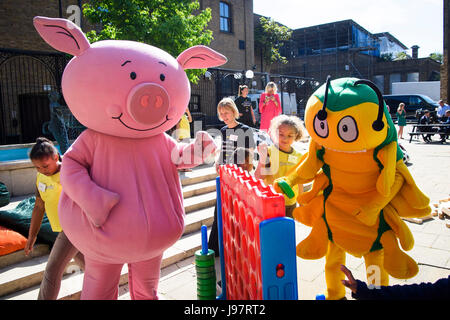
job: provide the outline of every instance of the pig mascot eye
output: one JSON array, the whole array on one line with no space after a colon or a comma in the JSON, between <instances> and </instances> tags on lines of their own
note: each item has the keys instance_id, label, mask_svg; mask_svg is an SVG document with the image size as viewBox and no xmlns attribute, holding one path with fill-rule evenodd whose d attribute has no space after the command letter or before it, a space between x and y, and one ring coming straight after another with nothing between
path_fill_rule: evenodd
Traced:
<instances>
[{"instance_id":1,"label":"pig mascot eye","mask_svg":"<svg viewBox=\"0 0 450 320\"><path fill-rule=\"evenodd\" d=\"M135 80L137 76L135 72L131 72L130 74L130 78L133 80Z\"/></svg>"},{"instance_id":2,"label":"pig mascot eye","mask_svg":"<svg viewBox=\"0 0 450 320\"><path fill-rule=\"evenodd\" d=\"M165 75L164 74L160 74L160 80L163 81L165 80Z\"/></svg>"}]
</instances>

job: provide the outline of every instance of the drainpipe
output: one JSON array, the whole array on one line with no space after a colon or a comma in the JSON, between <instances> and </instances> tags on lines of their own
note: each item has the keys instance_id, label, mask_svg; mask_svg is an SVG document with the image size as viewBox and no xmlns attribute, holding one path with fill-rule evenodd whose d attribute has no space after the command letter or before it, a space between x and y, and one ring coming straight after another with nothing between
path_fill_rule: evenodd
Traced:
<instances>
[{"instance_id":1,"label":"drainpipe","mask_svg":"<svg viewBox=\"0 0 450 320\"><path fill-rule=\"evenodd\" d=\"M82 5L81 0L78 0L78 6L80 9L80 28L82 28L83 24L83 18Z\"/></svg>"},{"instance_id":2,"label":"drainpipe","mask_svg":"<svg viewBox=\"0 0 450 320\"><path fill-rule=\"evenodd\" d=\"M62 4L61 0L57 1L59 2L59 18L63 18L62 11Z\"/></svg>"}]
</instances>

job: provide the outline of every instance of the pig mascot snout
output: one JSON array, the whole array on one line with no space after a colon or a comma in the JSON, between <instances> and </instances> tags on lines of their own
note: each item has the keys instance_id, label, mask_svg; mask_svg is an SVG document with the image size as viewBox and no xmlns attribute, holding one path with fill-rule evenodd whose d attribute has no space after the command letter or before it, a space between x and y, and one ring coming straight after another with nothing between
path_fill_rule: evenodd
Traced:
<instances>
[{"instance_id":1,"label":"pig mascot snout","mask_svg":"<svg viewBox=\"0 0 450 320\"><path fill-rule=\"evenodd\" d=\"M49 45L58 50L75 56L66 66L62 79L62 91L68 106L75 117L88 128L81 134L64 155L60 177L63 188L59 204L59 216L62 228L70 240L85 256L85 271L81 299L117 299L119 280L123 264L128 263L129 288L132 299L157 299L157 289L163 252L180 238L184 229L184 207L178 169L193 167L200 164L216 150L213 139L205 132L198 132L194 142L187 144L178 143L164 132L176 125L184 113L190 98L190 86L185 70L213 67L224 64L227 60L224 56L205 46L194 46L181 53L176 59L161 49L142 43L120 40L106 40L90 44L80 28L68 20L42 17L35 17L33 23L38 32Z\"/></svg>"}]
</instances>

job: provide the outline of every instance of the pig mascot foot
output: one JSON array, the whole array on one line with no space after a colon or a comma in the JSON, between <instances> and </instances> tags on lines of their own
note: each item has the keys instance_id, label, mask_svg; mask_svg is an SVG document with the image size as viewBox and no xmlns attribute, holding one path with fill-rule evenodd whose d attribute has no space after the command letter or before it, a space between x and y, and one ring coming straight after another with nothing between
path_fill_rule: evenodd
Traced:
<instances>
[{"instance_id":1,"label":"pig mascot foot","mask_svg":"<svg viewBox=\"0 0 450 320\"><path fill-rule=\"evenodd\" d=\"M123 264L109 264L103 263L90 259L86 259L85 266L86 266L82 291L81 300L115 300L118 296L118 290L121 272ZM157 292L161 266L162 256L158 256L145 261L128 264L129 291L132 300L158 300Z\"/></svg>"},{"instance_id":2,"label":"pig mascot foot","mask_svg":"<svg viewBox=\"0 0 450 320\"><path fill-rule=\"evenodd\" d=\"M118 291L121 269L122 271L123 264L108 264L96 261L85 256L85 270L82 291L80 299L83 300L116 300L118 296Z\"/></svg>"},{"instance_id":3,"label":"pig mascot foot","mask_svg":"<svg viewBox=\"0 0 450 320\"><path fill-rule=\"evenodd\" d=\"M132 301L133 300L158 300L157 292L160 274L161 263L162 259L162 255L155 258L149 259L150 260L128 264L129 272L129 288Z\"/></svg>"},{"instance_id":4,"label":"pig mascot foot","mask_svg":"<svg viewBox=\"0 0 450 320\"><path fill-rule=\"evenodd\" d=\"M185 216L181 186L178 169L193 167L200 164L214 152L216 147L211 137L205 132L198 132L195 141L189 144L178 143L164 132L175 126L186 110L191 95L189 81L185 69L200 69L219 66L227 61L226 57L208 47L200 45L186 49L176 59L163 50L147 44L123 40L107 40L90 43L78 26L65 19L35 17L33 21L35 28L44 40L55 49L74 56L67 65L62 76L62 90L65 100L73 115L87 128L70 147L63 157L60 177L63 190L61 194L58 211L62 228L69 239L85 256L86 268L81 299L117 299L120 275L123 264L128 263L131 299L157 299L157 289L163 252L177 241L183 233Z\"/></svg>"}]
</instances>

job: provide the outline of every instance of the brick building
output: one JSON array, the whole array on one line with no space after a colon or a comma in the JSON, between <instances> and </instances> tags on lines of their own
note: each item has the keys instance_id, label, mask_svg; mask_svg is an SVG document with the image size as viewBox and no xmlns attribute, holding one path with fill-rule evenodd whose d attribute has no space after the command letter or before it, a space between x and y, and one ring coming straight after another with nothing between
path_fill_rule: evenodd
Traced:
<instances>
[{"instance_id":1,"label":"brick building","mask_svg":"<svg viewBox=\"0 0 450 320\"><path fill-rule=\"evenodd\" d=\"M42 124L50 118L47 95L48 91L58 89L64 67L68 60L67 55L57 52L40 38L32 23L33 17L39 15L51 17L70 18L76 8L71 5L79 7L88 0L61 0L49 1L1 0L0 5L0 93L0 121L2 129L0 133L0 144L33 142L36 136L42 135ZM212 72L213 77L202 77L198 84L192 85L191 111L195 114L205 115L216 119L216 107L218 99L225 95L236 94L238 85L240 81L233 76L236 72L244 72L254 66L253 14L253 0L200 0L200 9L211 8L212 18L208 25L208 29L212 30L214 39L209 46L228 57L228 62L219 69ZM80 26L85 33L94 28L80 15Z\"/></svg>"},{"instance_id":2,"label":"brick building","mask_svg":"<svg viewBox=\"0 0 450 320\"><path fill-rule=\"evenodd\" d=\"M411 59L387 61L383 58L386 53L394 55L401 51L405 52L408 48L388 32L373 34L352 20L346 20L293 30L292 38L283 47L282 54L288 58L289 64L275 64L271 71L285 74L289 74L318 79L320 82L324 82L328 74L333 78L348 77L366 78L376 82L385 95L391 93L391 86L393 82L410 81L432 81L439 80L440 64L432 59L428 58L417 58L417 51L418 47L414 46L413 54Z\"/></svg>"},{"instance_id":3,"label":"brick building","mask_svg":"<svg viewBox=\"0 0 450 320\"><path fill-rule=\"evenodd\" d=\"M38 135L42 135L42 124L50 119L50 112L47 94L51 90L57 90L60 82L63 69L68 60L67 56L54 50L40 38L33 25L33 17L39 15L53 17L60 17L69 18L73 13L71 5L79 6L81 1L70 0L48 1L1 0L0 5L0 63L0 122L1 126L0 139L1 144L32 142ZM82 27L85 21L80 20Z\"/></svg>"},{"instance_id":4,"label":"brick building","mask_svg":"<svg viewBox=\"0 0 450 320\"><path fill-rule=\"evenodd\" d=\"M213 31L213 39L210 46L223 54L228 58L228 62L220 67L224 68L240 70L246 70L254 65L254 54L253 9L253 0L226 0L222 1L212 0L200 0L200 9L210 8L212 13L212 18L208 25L208 29Z\"/></svg>"},{"instance_id":5,"label":"brick building","mask_svg":"<svg viewBox=\"0 0 450 320\"><path fill-rule=\"evenodd\" d=\"M212 18L208 25L208 29L213 31L213 38L210 47L225 55L228 59L228 62L218 68L210 69L205 76L200 79L198 83L191 85L191 99L189 107L195 119L199 116L208 123L218 123L216 106L218 102L222 97L237 94L238 85L242 82L242 76L246 70L252 69L254 63L253 0L226 0L222 1L212 0L200 0L200 9L211 8ZM241 78L236 79L235 74L241 74Z\"/></svg>"},{"instance_id":6,"label":"brick building","mask_svg":"<svg viewBox=\"0 0 450 320\"><path fill-rule=\"evenodd\" d=\"M55 50L45 43L36 31L33 25L33 17L38 15L50 17L56 17L69 18L74 13L72 5L80 7L86 0L58 0L52 1L38 0L34 1L20 0L2 0L0 3L0 35L0 48L9 48L38 51L54 52ZM92 27L81 17L81 26L84 32L91 30Z\"/></svg>"}]
</instances>

